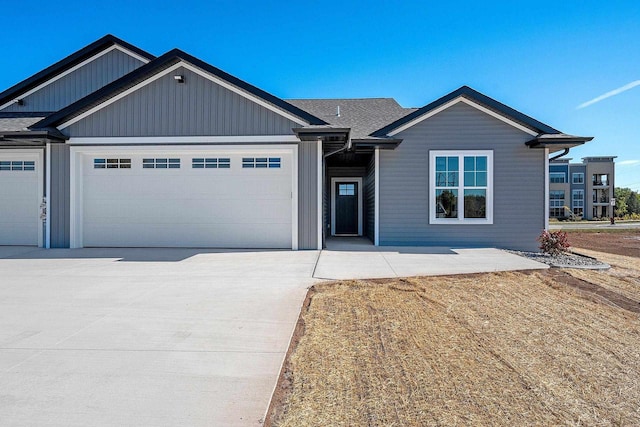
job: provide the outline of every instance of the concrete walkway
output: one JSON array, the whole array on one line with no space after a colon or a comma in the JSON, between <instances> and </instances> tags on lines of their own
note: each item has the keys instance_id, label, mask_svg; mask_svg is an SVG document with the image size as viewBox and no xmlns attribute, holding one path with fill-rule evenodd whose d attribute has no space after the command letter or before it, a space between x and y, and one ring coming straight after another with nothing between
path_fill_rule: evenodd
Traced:
<instances>
[{"instance_id":1,"label":"concrete walkway","mask_svg":"<svg viewBox=\"0 0 640 427\"><path fill-rule=\"evenodd\" d=\"M441 247L375 247L366 238L328 238L326 249L322 251L314 273L315 278L328 280L347 279L382 278L455 274L536 269L545 269L549 266L494 248L460 249Z\"/></svg>"}]
</instances>

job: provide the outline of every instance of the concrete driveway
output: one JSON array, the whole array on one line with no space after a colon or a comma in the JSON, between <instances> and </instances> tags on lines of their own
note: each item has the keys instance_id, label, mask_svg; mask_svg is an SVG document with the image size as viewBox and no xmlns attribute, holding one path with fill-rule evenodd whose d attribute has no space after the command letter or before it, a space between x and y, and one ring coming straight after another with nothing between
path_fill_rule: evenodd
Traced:
<instances>
[{"instance_id":1,"label":"concrete driveway","mask_svg":"<svg viewBox=\"0 0 640 427\"><path fill-rule=\"evenodd\" d=\"M318 255L317 251L222 252L180 249L112 249L38 250L31 248L0 247L0 424L4 426L46 425L51 426L245 426L258 425L266 410L307 287L313 283L312 274Z\"/></svg>"},{"instance_id":2,"label":"concrete driveway","mask_svg":"<svg viewBox=\"0 0 640 427\"><path fill-rule=\"evenodd\" d=\"M405 248L375 248L365 239L335 239L319 257L319 251L226 251L178 249L41 249L0 246L0 425L5 426L256 426L264 416L307 288L319 279L386 277L542 268L547 266L493 249Z\"/></svg>"}]
</instances>

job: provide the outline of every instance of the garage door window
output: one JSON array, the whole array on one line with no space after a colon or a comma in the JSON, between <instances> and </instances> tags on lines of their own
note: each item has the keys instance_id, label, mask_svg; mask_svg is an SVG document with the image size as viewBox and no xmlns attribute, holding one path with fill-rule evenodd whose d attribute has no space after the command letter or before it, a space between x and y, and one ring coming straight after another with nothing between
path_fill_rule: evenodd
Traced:
<instances>
[{"instance_id":1,"label":"garage door window","mask_svg":"<svg viewBox=\"0 0 640 427\"><path fill-rule=\"evenodd\" d=\"M0 171L35 171L35 161L0 161Z\"/></svg>"},{"instance_id":2,"label":"garage door window","mask_svg":"<svg viewBox=\"0 0 640 427\"><path fill-rule=\"evenodd\" d=\"M131 159L107 158L108 159L102 158L95 158L94 161L94 169L131 169Z\"/></svg>"},{"instance_id":3,"label":"garage door window","mask_svg":"<svg viewBox=\"0 0 640 427\"><path fill-rule=\"evenodd\" d=\"M195 169L229 169L230 167L230 158L192 158L192 168Z\"/></svg>"},{"instance_id":4,"label":"garage door window","mask_svg":"<svg viewBox=\"0 0 640 427\"><path fill-rule=\"evenodd\" d=\"M180 168L180 158L144 158L143 161L143 168L148 169L176 169Z\"/></svg>"},{"instance_id":5,"label":"garage door window","mask_svg":"<svg viewBox=\"0 0 640 427\"><path fill-rule=\"evenodd\" d=\"M243 158L243 162L242 167L245 168L281 168L281 157L269 157L271 158L263 157L258 158Z\"/></svg>"}]
</instances>

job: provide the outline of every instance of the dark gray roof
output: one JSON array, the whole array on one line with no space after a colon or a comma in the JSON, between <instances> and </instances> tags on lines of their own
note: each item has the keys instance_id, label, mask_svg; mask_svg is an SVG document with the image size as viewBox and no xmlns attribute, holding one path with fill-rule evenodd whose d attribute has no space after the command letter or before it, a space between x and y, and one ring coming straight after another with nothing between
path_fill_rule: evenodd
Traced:
<instances>
[{"instance_id":1,"label":"dark gray roof","mask_svg":"<svg viewBox=\"0 0 640 427\"><path fill-rule=\"evenodd\" d=\"M43 119L45 117L18 117L4 118L0 117L0 132L6 132L21 131L25 130L30 126L35 123Z\"/></svg>"},{"instance_id":2,"label":"dark gray roof","mask_svg":"<svg viewBox=\"0 0 640 427\"><path fill-rule=\"evenodd\" d=\"M368 138L371 133L395 121L416 110L412 108L403 108L392 98L365 98L361 99L288 99L287 102L325 121L334 126L344 128L351 128L351 139L357 139ZM340 115L336 115L339 107Z\"/></svg>"}]
</instances>

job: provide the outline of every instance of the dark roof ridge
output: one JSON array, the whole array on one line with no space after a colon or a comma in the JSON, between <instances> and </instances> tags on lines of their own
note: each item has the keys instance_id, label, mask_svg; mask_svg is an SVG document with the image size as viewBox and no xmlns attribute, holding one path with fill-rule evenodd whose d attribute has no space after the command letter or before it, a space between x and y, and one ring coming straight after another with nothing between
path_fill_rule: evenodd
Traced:
<instances>
[{"instance_id":1,"label":"dark roof ridge","mask_svg":"<svg viewBox=\"0 0 640 427\"><path fill-rule=\"evenodd\" d=\"M0 93L0 105L4 104L16 98L22 94L89 58L99 52L112 45L118 45L150 60L154 59L155 56L110 34L108 34L93 42L81 49L71 54L59 61Z\"/></svg>"},{"instance_id":2,"label":"dark roof ridge","mask_svg":"<svg viewBox=\"0 0 640 427\"><path fill-rule=\"evenodd\" d=\"M145 80L150 76L181 61L187 62L228 82L235 86L256 96L279 108L284 110L312 124L327 124L326 122L295 106L273 95L221 70L179 49L174 48L151 61L79 100L57 112L34 124L29 128L36 129L43 127L56 126L106 100Z\"/></svg>"},{"instance_id":3,"label":"dark roof ridge","mask_svg":"<svg viewBox=\"0 0 640 427\"><path fill-rule=\"evenodd\" d=\"M403 125L461 96L479 103L499 113L504 116L524 125L532 130L542 134L557 134L561 132L537 120L508 106L475 90L465 85L405 116L370 134L372 136L382 137Z\"/></svg>"}]
</instances>

